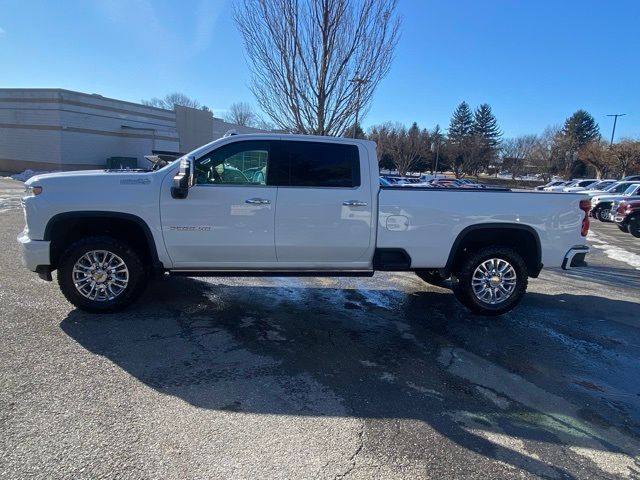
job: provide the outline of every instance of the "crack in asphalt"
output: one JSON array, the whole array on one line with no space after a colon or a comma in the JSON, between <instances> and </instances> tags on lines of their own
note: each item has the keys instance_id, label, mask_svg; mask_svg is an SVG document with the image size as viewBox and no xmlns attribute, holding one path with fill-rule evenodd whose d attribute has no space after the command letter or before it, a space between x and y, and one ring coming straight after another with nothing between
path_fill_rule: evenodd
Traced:
<instances>
[{"instance_id":1,"label":"crack in asphalt","mask_svg":"<svg viewBox=\"0 0 640 480\"><path fill-rule=\"evenodd\" d=\"M358 432L358 445L355 451L348 460L351 464L351 466L344 473L334 476L335 480L344 478L352 473L356 469L357 457L361 452L364 446L364 431L366 422L363 419L361 422L361 426Z\"/></svg>"}]
</instances>

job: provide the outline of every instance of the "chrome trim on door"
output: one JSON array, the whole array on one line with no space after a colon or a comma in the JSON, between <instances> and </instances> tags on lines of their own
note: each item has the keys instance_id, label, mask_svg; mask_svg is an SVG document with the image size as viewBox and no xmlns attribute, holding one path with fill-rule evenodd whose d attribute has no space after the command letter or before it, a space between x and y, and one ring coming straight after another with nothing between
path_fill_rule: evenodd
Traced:
<instances>
[{"instance_id":1,"label":"chrome trim on door","mask_svg":"<svg viewBox=\"0 0 640 480\"><path fill-rule=\"evenodd\" d=\"M267 205L271 203L269 199L257 198L253 198L245 200L245 203L250 204Z\"/></svg>"},{"instance_id":2,"label":"chrome trim on door","mask_svg":"<svg viewBox=\"0 0 640 480\"><path fill-rule=\"evenodd\" d=\"M348 201L344 201L342 204L345 206L352 206L365 207L367 206L367 202L365 202L354 200L350 200Z\"/></svg>"}]
</instances>

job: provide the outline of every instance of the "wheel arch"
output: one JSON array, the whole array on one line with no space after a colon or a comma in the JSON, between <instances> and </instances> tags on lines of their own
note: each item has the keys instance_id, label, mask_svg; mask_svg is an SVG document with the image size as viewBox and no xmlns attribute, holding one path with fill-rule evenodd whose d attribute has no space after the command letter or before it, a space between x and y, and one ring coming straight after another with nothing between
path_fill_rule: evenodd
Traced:
<instances>
[{"instance_id":1,"label":"wheel arch","mask_svg":"<svg viewBox=\"0 0 640 480\"><path fill-rule=\"evenodd\" d=\"M512 248L519 253L527 266L529 276L536 278L542 269L541 242L537 232L532 226L512 223L485 223L466 227L457 236L450 251L443 273L445 277L450 276L469 253L485 246L498 245Z\"/></svg>"},{"instance_id":2,"label":"wheel arch","mask_svg":"<svg viewBox=\"0 0 640 480\"><path fill-rule=\"evenodd\" d=\"M159 259L154 238L148 225L143 219L135 215L121 212L99 211L74 211L61 213L53 216L47 223L44 233L44 239L51 242L50 252L52 269L56 268L60 257L69 244L88 235L110 235L122 241L129 243L143 258L149 267L155 271L162 270L163 266Z\"/></svg>"}]
</instances>

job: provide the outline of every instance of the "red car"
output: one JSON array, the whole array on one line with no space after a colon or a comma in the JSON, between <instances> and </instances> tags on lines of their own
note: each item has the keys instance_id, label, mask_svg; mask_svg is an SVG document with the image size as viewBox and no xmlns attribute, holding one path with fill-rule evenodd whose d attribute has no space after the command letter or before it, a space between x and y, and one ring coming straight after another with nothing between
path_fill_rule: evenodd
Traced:
<instances>
[{"instance_id":1,"label":"red car","mask_svg":"<svg viewBox=\"0 0 640 480\"><path fill-rule=\"evenodd\" d=\"M629 200L627 201L622 201L615 212L614 219L620 230L631 234L635 237L640 238L640 200Z\"/></svg>"}]
</instances>

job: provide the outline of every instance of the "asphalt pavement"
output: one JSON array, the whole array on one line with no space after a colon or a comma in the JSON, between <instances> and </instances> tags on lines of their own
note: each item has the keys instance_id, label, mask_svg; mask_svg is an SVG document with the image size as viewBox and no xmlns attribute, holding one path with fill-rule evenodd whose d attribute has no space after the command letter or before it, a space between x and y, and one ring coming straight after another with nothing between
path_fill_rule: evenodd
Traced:
<instances>
[{"instance_id":1,"label":"asphalt pavement","mask_svg":"<svg viewBox=\"0 0 640 480\"><path fill-rule=\"evenodd\" d=\"M66 302L55 283L44 282L21 266L15 238L24 225L18 199L23 185L0 179L0 478L175 479L234 478L640 478L640 262L639 240L617 231L616 225L594 222L588 266L568 272L545 270L539 279L530 279L528 294L516 310L499 318L478 317L464 310L447 290L426 285L411 273L383 273L367 279L165 278L152 282L141 300L123 314L91 315L76 310Z\"/></svg>"}]
</instances>

